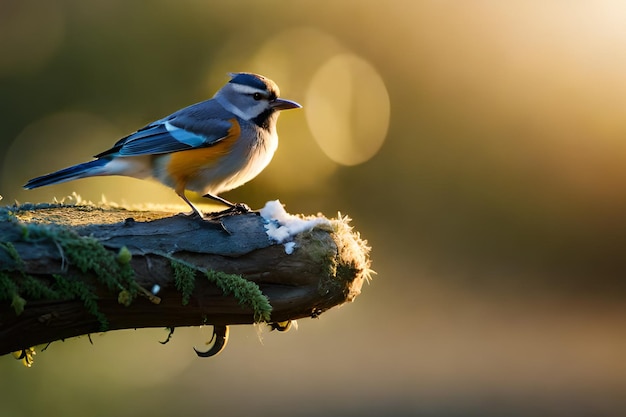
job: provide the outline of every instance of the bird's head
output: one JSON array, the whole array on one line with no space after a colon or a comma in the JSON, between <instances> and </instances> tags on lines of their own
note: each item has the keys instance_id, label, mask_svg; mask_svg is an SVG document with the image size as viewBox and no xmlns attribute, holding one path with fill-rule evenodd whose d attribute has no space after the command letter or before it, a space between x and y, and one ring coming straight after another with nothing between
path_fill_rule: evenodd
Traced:
<instances>
[{"instance_id":1,"label":"bird's head","mask_svg":"<svg viewBox=\"0 0 626 417\"><path fill-rule=\"evenodd\" d=\"M279 98L279 88L273 81L260 75L249 73L231 73L231 80L215 94L215 98L227 109L243 119L253 121L262 126L267 123L271 116L278 111L297 108L301 108L301 105L293 101Z\"/></svg>"}]
</instances>

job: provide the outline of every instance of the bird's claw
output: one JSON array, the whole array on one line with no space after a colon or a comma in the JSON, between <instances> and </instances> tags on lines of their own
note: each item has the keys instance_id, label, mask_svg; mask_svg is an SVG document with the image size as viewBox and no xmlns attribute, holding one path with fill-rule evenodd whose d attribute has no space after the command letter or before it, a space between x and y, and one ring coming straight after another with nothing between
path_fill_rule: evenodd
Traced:
<instances>
[{"instance_id":1,"label":"bird's claw","mask_svg":"<svg viewBox=\"0 0 626 417\"><path fill-rule=\"evenodd\" d=\"M241 214L245 214L251 212L252 210L247 204L243 203L237 203L232 205L226 209L219 212L212 214L222 215Z\"/></svg>"},{"instance_id":2,"label":"bird's claw","mask_svg":"<svg viewBox=\"0 0 626 417\"><path fill-rule=\"evenodd\" d=\"M213 220L215 221L225 217L242 214L246 214L252 212L252 209L247 205L243 203L234 204L226 209L221 211L209 213L203 217L203 220Z\"/></svg>"},{"instance_id":3,"label":"bird's claw","mask_svg":"<svg viewBox=\"0 0 626 417\"><path fill-rule=\"evenodd\" d=\"M208 344L214 342L210 349L204 352L196 349L195 347L193 348L196 353L198 357L211 357L216 355L220 353L225 347L228 341L229 335L229 327L225 325L213 325L213 334L211 338L207 343Z\"/></svg>"},{"instance_id":4,"label":"bird's claw","mask_svg":"<svg viewBox=\"0 0 626 417\"><path fill-rule=\"evenodd\" d=\"M251 212L252 210L247 204L243 203L236 203L232 208L236 213L243 214Z\"/></svg>"}]
</instances>

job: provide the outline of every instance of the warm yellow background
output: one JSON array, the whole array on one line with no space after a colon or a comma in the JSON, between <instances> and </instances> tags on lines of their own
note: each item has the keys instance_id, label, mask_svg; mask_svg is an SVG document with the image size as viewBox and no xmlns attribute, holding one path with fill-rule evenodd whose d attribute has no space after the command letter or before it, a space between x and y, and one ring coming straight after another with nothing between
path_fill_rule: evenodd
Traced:
<instances>
[{"instance_id":1,"label":"warm yellow background","mask_svg":"<svg viewBox=\"0 0 626 417\"><path fill-rule=\"evenodd\" d=\"M122 178L89 179L28 192L20 187L29 178L89 159L126 134L181 107L211 96L227 79L227 71L255 71L276 80L284 97L301 102L305 109L283 113L279 121L280 147L272 164L258 179L224 197L258 207L278 197L292 213L348 214L372 247L376 277L354 304L329 311L316 320L301 320L299 330L284 334L260 332L251 327L235 327L227 350L212 360L199 360L190 348L209 338L210 329L178 329L169 345L161 346L165 330L125 331L93 336L93 347L85 337L52 344L28 370L9 356L0 358L0 414L8 416L47 415L80 416L206 415L331 416L532 416L624 415L626 402L626 3L619 1L520 0L464 1L145 1L11 0L0 3L0 192L3 204L50 201L76 192L95 203L104 198L114 202L180 204L173 192L157 184Z\"/></svg>"}]
</instances>

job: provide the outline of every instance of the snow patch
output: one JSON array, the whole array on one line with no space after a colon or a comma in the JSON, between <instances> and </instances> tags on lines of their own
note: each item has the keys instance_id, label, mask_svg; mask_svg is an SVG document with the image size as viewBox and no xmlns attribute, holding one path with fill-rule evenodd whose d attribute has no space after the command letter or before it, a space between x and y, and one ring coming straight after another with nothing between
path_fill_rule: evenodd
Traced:
<instances>
[{"instance_id":1,"label":"snow patch","mask_svg":"<svg viewBox=\"0 0 626 417\"><path fill-rule=\"evenodd\" d=\"M330 225L330 223L326 218L320 217L313 217L305 218L287 213L283 206L279 200L275 200L266 202L265 206L260 210L260 214L266 222L265 229L269 238L279 243L283 243L287 254L292 254L297 244L292 239L300 233L311 230L315 227L321 225Z\"/></svg>"}]
</instances>

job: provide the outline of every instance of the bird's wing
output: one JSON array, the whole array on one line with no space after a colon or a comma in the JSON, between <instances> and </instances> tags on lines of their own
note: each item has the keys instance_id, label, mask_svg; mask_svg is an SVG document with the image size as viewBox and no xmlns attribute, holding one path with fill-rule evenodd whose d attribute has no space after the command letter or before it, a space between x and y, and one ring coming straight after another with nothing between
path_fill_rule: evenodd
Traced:
<instances>
[{"instance_id":1,"label":"bird's wing","mask_svg":"<svg viewBox=\"0 0 626 417\"><path fill-rule=\"evenodd\" d=\"M152 123L132 134L120 140L110 149L95 156L97 158L108 156L132 156L169 153L214 145L228 136L230 130L237 121L232 119L236 116L211 106L204 102L181 110L165 118Z\"/></svg>"}]
</instances>

